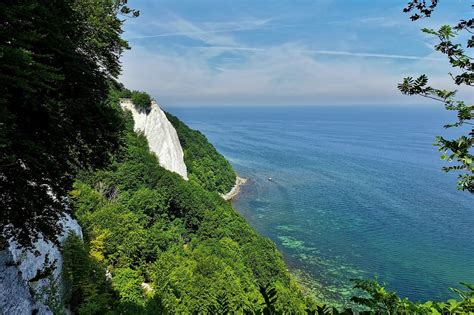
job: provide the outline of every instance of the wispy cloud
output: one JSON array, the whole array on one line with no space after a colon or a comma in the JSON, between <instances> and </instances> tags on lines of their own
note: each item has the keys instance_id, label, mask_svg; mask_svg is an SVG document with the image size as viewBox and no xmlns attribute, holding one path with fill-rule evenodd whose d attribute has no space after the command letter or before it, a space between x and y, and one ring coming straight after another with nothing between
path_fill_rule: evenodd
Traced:
<instances>
[{"instance_id":1,"label":"wispy cloud","mask_svg":"<svg viewBox=\"0 0 474 315\"><path fill-rule=\"evenodd\" d=\"M238 28L221 29L209 30L204 30L185 32L178 32L162 33L153 35L149 35L129 37L127 38L128 40L135 39L158 38L156 37L172 37L179 36L192 37L195 35L205 35L218 33L241 32L246 31L255 30L255 27L240 27ZM274 28L279 27L284 27L282 26L274 26Z\"/></svg>"},{"instance_id":2,"label":"wispy cloud","mask_svg":"<svg viewBox=\"0 0 474 315\"><path fill-rule=\"evenodd\" d=\"M423 56L399 55L395 54L371 53L363 53L343 51L321 50L304 50L307 52L316 54L329 55L339 55L344 56L363 57L384 58L395 59L399 59L422 60L428 60L439 61L444 59L431 57Z\"/></svg>"},{"instance_id":3,"label":"wispy cloud","mask_svg":"<svg viewBox=\"0 0 474 315\"><path fill-rule=\"evenodd\" d=\"M333 25L345 25L343 26L352 25L364 25L378 27L392 27L399 26L402 22L401 18L397 18L382 16L378 17L371 17L352 19L337 20L331 21L326 22L326 24Z\"/></svg>"},{"instance_id":4,"label":"wispy cloud","mask_svg":"<svg viewBox=\"0 0 474 315\"><path fill-rule=\"evenodd\" d=\"M308 53L312 54L329 55L344 56L357 57L380 58L397 59L420 60L425 60L440 61L445 59L435 57L425 56L399 55L395 54L373 53L350 52L348 51L322 50L301 49L300 52ZM254 52L265 51L265 48L244 47L226 46L200 46L196 48L205 49L227 50L240 51L245 51Z\"/></svg>"},{"instance_id":5,"label":"wispy cloud","mask_svg":"<svg viewBox=\"0 0 474 315\"><path fill-rule=\"evenodd\" d=\"M173 30L172 31L149 35L138 35L127 37L127 40L167 37L187 37L202 40L207 36L220 33L229 33L253 31L261 29L267 30L299 26L299 24L268 24L275 20L271 18L265 19L259 19L225 22L213 22L215 23L208 22L201 25L191 22L175 15L173 19L167 23L155 23L163 29Z\"/></svg>"},{"instance_id":6,"label":"wispy cloud","mask_svg":"<svg viewBox=\"0 0 474 315\"><path fill-rule=\"evenodd\" d=\"M143 39L157 37L161 37L184 36L188 38L200 41L209 45L223 45L234 46L238 44L229 36L216 35L219 33L229 32L231 30L217 29L204 29L199 25L176 15L173 15L172 19L163 23L154 23L159 27L168 32L161 33L161 34L137 36L128 39L136 39L141 38Z\"/></svg>"},{"instance_id":7,"label":"wispy cloud","mask_svg":"<svg viewBox=\"0 0 474 315\"><path fill-rule=\"evenodd\" d=\"M248 52L257 51L264 51L268 49L264 48L245 47L239 46L241 47L235 46L198 46L194 47L191 48L194 48L206 50L219 50L242 51L250 51Z\"/></svg>"}]
</instances>

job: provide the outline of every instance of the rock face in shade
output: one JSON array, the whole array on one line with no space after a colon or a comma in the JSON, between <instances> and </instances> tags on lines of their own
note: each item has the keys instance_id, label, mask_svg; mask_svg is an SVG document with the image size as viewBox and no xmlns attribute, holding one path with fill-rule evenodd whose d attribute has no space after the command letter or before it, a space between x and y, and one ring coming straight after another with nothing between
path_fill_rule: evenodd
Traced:
<instances>
[{"instance_id":1,"label":"rock face in shade","mask_svg":"<svg viewBox=\"0 0 474 315\"><path fill-rule=\"evenodd\" d=\"M46 287L56 286L59 292L62 287L61 278L62 264L63 260L59 247L53 243L47 242L40 236L31 250L26 250L21 247L14 241L10 240L6 249L0 251L0 314L52 314L49 308L41 302L46 300L48 296L32 296L32 292L44 292ZM72 219L67 213L60 221L63 227L61 234L57 236L59 243L63 243L70 232L74 233L82 238L82 231L76 220Z\"/></svg>"},{"instance_id":2,"label":"rock face in shade","mask_svg":"<svg viewBox=\"0 0 474 315\"><path fill-rule=\"evenodd\" d=\"M15 264L11 253L8 249L0 251L0 314L31 314L34 309L42 309L41 313L46 314L50 314L49 310L43 305L34 305L36 304L31 295L27 284L22 277L21 273Z\"/></svg>"},{"instance_id":3,"label":"rock face in shade","mask_svg":"<svg viewBox=\"0 0 474 315\"><path fill-rule=\"evenodd\" d=\"M134 119L134 130L143 132L147 139L150 149L158 158L161 166L170 171L177 173L187 180L187 169L184 160L184 154L176 131L164 113L156 102L152 101L151 109L149 112L137 110L133 103L128 99L121 99L120 104L122 108L131 111Z\"/></svg>"}]
</instances>

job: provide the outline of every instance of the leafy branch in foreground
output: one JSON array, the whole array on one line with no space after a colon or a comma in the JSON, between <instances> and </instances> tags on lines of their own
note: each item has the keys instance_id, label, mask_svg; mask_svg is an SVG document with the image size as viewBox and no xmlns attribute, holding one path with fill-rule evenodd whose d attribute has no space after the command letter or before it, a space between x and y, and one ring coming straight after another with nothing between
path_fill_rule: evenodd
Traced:
<instances>
[{"instance_id":1,"label":"leafy branch in foreground","mask_svg":"<svg viewBox=\"0 0 474 315\"><path fill-rule=\"evenodd\" d=\"M430 301L423 303L418 302L414 303L405 298L401 299L395 292L387 291L384 286L373 280L353 280L355 284L354 288L360 290L361 295L355 296L350 300L368 309L368 314L459 314L472 314L474 311L474 285L466 283L461 283L467 290L451 288L451 290L459 295L460 299L451 299L444 302L438 302ZM366 312L360 312L363 314Z\"/></svg>"},{"instance_id":2,"label":"leafy branch in foreground","mask_svg":"<svg viewBox=\"0 0 474 315\"><path fill-rule=\"evenodd\" d=\"M404 8L403 12L407 13L412 11L415 10L419 11L420 14L416 13L414 14L410 17L412 21L418 20L419 19L423 17L429 17L438 3L438 0L431 0L431 4L429 5L428 6L425 0L413 0Z\"/></svg>"},{"instance_id":3,"label":"leafy branch in foreground","mask_svg":"<svg viewBox=\"0 0 474 315\"><path fill-rule=\"evenodd\" d=\"M405 95L416 95L444 103L446 110L456 111L458 120L453 123L445 125L444 128L461 127L468 127L469 131L456 139L446 139L441 136L436 137L436 144L442 153L441 158L449 162L457 161L457 164L442 168L447 172L454 170L462 172L458 177L458 189L474 193L474 157L473 153L474 139L474 125L471 121L474 117L474 105L467 104L463 101L455 99L457 90L436 89L428 85L428 77L424 74L417 78L407 77L398 85L398 89ZM473 58L466 53L462 45L453 41L464 32L469 34L465 48L473 48L474 42L474 18L467 20L460 20L455 26L443 25L437 30L425 28L421 30L425 33L435 36L439 42L433 49L446 55L451 66L461 72L457 74L449 73L455 84L472 87L474 82L474 65ZM414 0L409 3L404 12L415 10L419 12L412 15L410 19L414 21L421 18L430 16L437 4L435 0L431 0L431 5L427 5L425 1Z\"/></svg>"}]
</instances>

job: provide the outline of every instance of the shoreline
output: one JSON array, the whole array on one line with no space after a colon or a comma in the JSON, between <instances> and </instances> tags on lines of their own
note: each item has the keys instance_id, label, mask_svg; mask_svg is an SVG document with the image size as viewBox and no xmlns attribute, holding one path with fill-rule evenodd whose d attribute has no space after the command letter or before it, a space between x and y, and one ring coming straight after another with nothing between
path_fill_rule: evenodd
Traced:
<instances>
[{"instance_id":1,"label":"shoreline","mask_svg":"<svg viewBox=\"0 0 474 315\"><path fill-rule=\"evenodd\" d=\"M325 295L323 283L306 272L302 269L292 264L289 259L290 255L281 248L272 240L281 256L286 267L286 270L291 278L295 281L305 297L309 297L317 301L329 301L333 304L341 307L345 306L340 301L332 297L328 297ZM234 186L225 194L220 194L223 199L227 201L232 201L235 197L239 195L242 185L244 185L248 182L248 178L244 178L236 175L236 180ZM242 215L249 226L260 235L261 235L245 216L240 213L237 208L233 207L236 212Z\"/></svg>"},{"instance_id":2,"label":"shoreline","mask_svg":"<svg viewBox=\"0 0 474 315\"><path fill-rule=\"evenodd\" d=\"M343 306L339 301L333 298L329 298L324 295L321 295L324 287L321 281L313 277L308 273L302 270L302 269L291 264L288 253L285 253L284 249L279 247L272 239L272 241L277 247L278 252L282 255L282 258L286 267L286 270L291 278L295 281L305 297L309 297L317 301L323 301L323 296L325 301L331 301L334 305ZM248 179L236 175L236 180L234 186L225 194L220 194L223 199L227 201L232 201L237 196L238 196L241 190L241 186L247 184ZM249 226L260 235L261 235L245 216L243 216ZM233 207L236 212L240 214L240 212L234 207Z\"/></svg>"},{"instance_id":3,"label":"shoreline","mask_svg":"<svg viewBox=\"0 0 474 315\"><path fill-rule=\"evenodd\" d=\"M236 197L240 192L240 187L246 183L247 181L247 179L242 177L236 176L236 179L235 184L231 189L230 191L225 194L220 194L224 200L229 201Z\"/></svg>"}]
</instances>

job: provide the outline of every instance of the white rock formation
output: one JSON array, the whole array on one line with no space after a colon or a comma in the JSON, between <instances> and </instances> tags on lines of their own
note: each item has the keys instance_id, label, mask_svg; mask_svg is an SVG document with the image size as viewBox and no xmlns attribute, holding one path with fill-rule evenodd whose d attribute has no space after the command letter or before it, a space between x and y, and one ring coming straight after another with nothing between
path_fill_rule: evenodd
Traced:
<instances>
[{"instance_id":1,"label":"white rock formation","mask_svg":"<svg viewBox=\"0 0 474 315\"><path fill-rule=\"evenodd\" d=\"M150 149L158 158L161 166L168 170L179 174L186 180L188 179L186 166L184 162L184 154L176 131L164 113L156 102L152 101L151 109L148 113L144 111L138 111L130 99L121 99L120 104L122 108L131 111L134 119L134 127L135 131L140 131L144 133L148 141Z\"/></svg>"},{"instance_id":2,"label":"white rock formation","mask_svg":"<svg viewBox=\"0 0 474 315\"><path fill-rule=\"evenodd\" d=\"M40 293L48 290L43 289L55 285L61 290L61 284L60 277L62 269L62 256L60 250L57 245L45 241L41 236L33 245L32 250L26 250L20 246L13 240L9 240L7 249L0 251L0 314L32 314L34 310L40 314L52 314L48 307L43 304L40 300L45 300L48 296L32 296L32 292ZM82 238L82 230L78 223L67 214L60 221L63 227L62 233L57 236L59 243L63 242L71 231ZM47 273L49 269L52 274L44 278L40 275Z\"/></svg>"},{"instance_id":3,"label":"white rock formation","mask_svg":"<svg viewBox=\"0 0 474 315\"><path fill-rule=\"evenodd\" d=\"M230 201L231 200L238 195L240 191L240 187L246 183L247 181L247 179L237 176L236 178L235 185L232 187L230 191L225 194L220 194L222 198L226 200L226 201Z\"/></svg>"}]
</instances>

